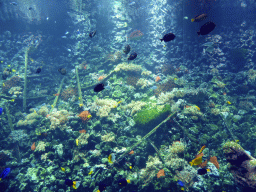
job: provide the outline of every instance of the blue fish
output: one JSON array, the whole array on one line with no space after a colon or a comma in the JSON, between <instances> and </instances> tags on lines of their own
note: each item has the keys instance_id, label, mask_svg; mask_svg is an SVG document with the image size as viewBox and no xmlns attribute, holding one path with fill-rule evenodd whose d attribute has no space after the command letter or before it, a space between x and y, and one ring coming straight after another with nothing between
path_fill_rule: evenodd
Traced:
<instances>
[{"instance_id":1,"label":"blue fish","mask_svg":"<svg viewBox=\"0 0 256 192\"><path fill-rule=\"evenodd\" d=\"M0 175L0 181L5 178L7 177L11 170L10 168L6 168Z\"/></svg>"},{"instance_id":2,"label":"blue fish","mask_svg":"<svg viewBox=\"0 0 256 192\"><path fill-rule=\"evenodd\" d=\"M0 116L3 112L3 108L0 108Z\"/></svg>"},{"instance_id":3,"label":"blue fish","mask_svg":"<svg viewBox=\"0 0 256 192\"><path fill-rule=\"evenodd\" d=\"M178 180L178 184L182 187L184 187L184 183L182 181Z\"/></svg>"}]
</instances>

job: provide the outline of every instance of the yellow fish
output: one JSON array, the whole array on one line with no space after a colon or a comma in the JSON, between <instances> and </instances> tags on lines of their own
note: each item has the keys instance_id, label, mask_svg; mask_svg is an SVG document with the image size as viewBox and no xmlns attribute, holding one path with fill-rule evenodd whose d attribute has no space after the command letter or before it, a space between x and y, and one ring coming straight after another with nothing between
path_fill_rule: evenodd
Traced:
<instances>
[{"instance_id":1,"label":"yellow fish","mask_svg":"<svg viewBox=\"0 0 256 192\"><path fill-rule=\"evenodd\" d=\"M79 100L82 98L78 97Z\"/></svg>"},{"instance_id":2,"label":"yellow fish","mask_svg":"<svg viewBox=\"0 0 256 192\"><path fill-rule=\"evenodd\" d=\"M235 140L236 143L240 142L238 141L240 140Z\"/></svg>"},{"instance_id":3,"label":"yellow fish","mask_svg":"<svg viewBox=\"0 0 256 192\"><path fill-rule=\"evenodd\" d=\"M199 110L200 112L200 108L198 106L194 106Z\"/></svg>"},{"instance_id":4,"label":"yellow fish","mask_svg":"<svg viewBox=\"0 0 256 192\"><path fill-rule=\"evenodd\" d=\"M129 166L130 169L132 169L132 166Z\"/></svg>"},{"instance_id":5,"label":"yellow fish","mask_svg":"<svg viewBox=\"0 0 256 192\"><path fill-rule=\"evenodd\" d=\"M11 65L6 65L9 67L11 67Z\"/></svg>"},{"instance_id":6,"label":"yellow fish","mask_svg":"<svg viewBox=\"0 0 256 192\"><path fill-rule=\"evenodd\" d=\"M16 101L14 100L16 99L12 99L8 101L13 102Z\"/></svg>"},{"instance_id":7,"label":"yellow fish","mask_svg":"<svg viewBox=\"0 0 256 192\"><path fill-rule=\"evenodd\" d=\"M65 172L65 168L61 167L61 169L64 173Z\"/></svg>"},{"instance_id":8,"label":"yellow fish","mask_svg":"<svg viewBox=\"0 0 256 192\"><path fill-rule=\"evenodd\" d=\"M113 164L113 155L111 153L108 157L108 162L111 164Z\"/></svg>"},{"instance_id":9,"label":"yellow fish","mask_svg":"<svg viewBox=\"0 0 256 192\"><path fill-rule=\"evenodd\" d=\"M88 115L87 117L89 120L92 116L93 115Z\"/></svg>"},{"instance_id":10,"label":"yellow fish","mask_svg":"<svg viewBox=\"0 0 256 192\"><path fill-rule=\"evenodd\" d=\"M166 47L166 45L162 46L165 47Z\"/></svg>"},{"instance_id":11,"label":"yellow fish","mask_svg":"<svg viewBox=\"0 0 256 192\"><path fill-rule=\"evenodd\" d=\"M3 63L3 61L0 62Z\"/></svg>"},{"instance_id":12,"label":"yellow fish","mask_svg":"<svg viewBox=\"0 0 256 192\"><path fill-rule=\"evenodd\" d=\"M76 138L76 146L78 146L79 142L78 138L77 140Z\"/></svg>"},{"instance_id":13,"label":"yellow fish","mask_svg":"<svg viewBox=\"0 0 256 192\"><path fill-rule=\"evenodd\" d=\"M175 81L179 79L178 78L174 78Z\"/></svg>"},{"instance_id":14,"label":"yellow fish","mask_svg":"<svg viewBox=\"0 0 256 192\"><path fill-rule=\"evenodd\" d=\"M30 58L31 62L34 62L34 59Z\"/></svg>"},{"instance_id":15,"label":"yellow fish","mask_svg":"<svg viewBox=\"0 0 256 192\"><path fill-rule=\"evenodd\" d=\"M181 190L184 191L184 187L181 187Z\"/></svg>"},{"instance_id":16,"label":"yellow fish","mask_svg":"<svg viewBox=\"0 0 256 192\"><path fill-rule=\"evenodd\" d=\"M54 105L51 105L52 108L54 108Z\"/></svg>"},{"instance_id":17,"label":"yellow fish","mask_svg":"<svg viewBox=\"0 0 256 192\"><path fill-rule=\"evenodd\" d=\"M203 146L202 147L198 153L199 154L204 150L206 146L205 145Z\"/></svg>"},{"instance_id":18,"label":"yellow fish","mask_svg":"<svg viewBox=\"0 0 256 192\"><path fill-rule=\"evenodd\" d=\"M4 82L3 84L3 88L5 86Z\"/></svg>"},{"instance_id":19,"label":"yellow fish","mask_svg":"<svg viewBox=\"0 0 256 192\"><path fill-rule=\"evenodd\" d=\"M228 104L231 104L231 102L229 101L225 102Z\"/></svg>"},{"instance_id":20,"label":"yellow fish","mask_svg":"<svg viewBox=\"0 0 256 192\"><path fill-rule=\"evenodd\" d=\"M93 174L93 171L91 171L87 174L89 175Z\"/></svg>"},{"instance_id":21,"label":"yellow fish","mask_svg":"<svg viewBox=\"0 0 256 192\"><path fill-rule=\"evenodd\" d=\"M83 105L84 104L79 104L79 107L82 107Z\"/></svg>"},{"instance_id":22,"label":"yellow fish","mask_svg":"<svg viewBox=\"0 0 256 192\"><path fill-rule=\"evenodd\" d=\"M191 166L196 165L198 165L202 163L202 157L199 157L194 159L190 162L189 163Z\"/></svg>"},{"instance_id":23,"label":"yellow fish","mask_svg":"<svg viewBox=\"0 0 256 192\"><path fill-rule=\"evenodd\" d=\"M123 101L119 101L118 104L119 104Z\"/></svg>"},{"instance_id":24,"label":"yellow fish","mask_svg":"<svg viewBox=\"0 0 256 192\"><path fill-rule=\"evenodd\" d=\"M75 189L77 189L76 182L77 181L73 181L73 183L72 187Z\"/></svg>"},{"instance_id":25,"label":"yellow fish","mask_svg":"<svg viewBox=\"0 0 256 192\"><path fill-rule=\"evenodd\" d=\"M12 72L16 72L16 70L14 69L12 69Z\"/></svg>"},{"instance_id":26,"label":"yellow fish","mask_svg":"<svg viewBox=\"0 0 256 192\"><path fill-rule=\"evenodd\" d=\"M117 105L114 105L113 108L117 108Z\"/></svg>"}]
</instances>

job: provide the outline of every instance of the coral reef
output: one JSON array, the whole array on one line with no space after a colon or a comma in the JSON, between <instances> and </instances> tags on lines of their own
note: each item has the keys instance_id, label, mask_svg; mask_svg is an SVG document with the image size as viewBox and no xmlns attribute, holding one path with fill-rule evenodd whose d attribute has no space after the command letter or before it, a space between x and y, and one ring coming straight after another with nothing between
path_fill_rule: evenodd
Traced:
<instances>
[{"instance_id":1,"label":"coral reef","mask_svg":"<svg viewBox=\"0 0 256 192\"><path fill-rule=\"evenodd\" d=\"M85 123L90 119L91 115L89 112L90 111L82 111L78 116L80 117L83 123Z\"/></svg>"},{"instance_id":2,"label":"coral reef","mask_svg":"<svg viewBox=\"0 0 256 192\"><path fill-rule=\"evenodd\" d=\"M61 96L61 97L64 101L68 101L70 99L74 96L77 96L77 89L70 87L66 88L66 89L62 91Z\"/></svg>"},{"instance_id":3,"label":"coral reef","mask_svg":"<svg viewBox=\"0 0 256 192\"><path fill-rule=\"evenodd\" d=\"M66 124L68 121L69 114L67 110L63 110L57 111L58 110L54 108L54 109L51 113L46 116L50 121L51 122L50 127L51 130L55 130L56 128L60 128L61 130L68 129L68 126Z\"/></svg>"},{"instance_id":4,"label":"coral reef","mask_svg":"<svg viewBox=\"0 0 256 192\"><path fill-rule=\"evenodd\" d=\"M8 94L9 90L14 87L18 87L19 84L21 80L21 78L17 76L14 76L12 77L8 80L4 82L4 86L2 88L2 92L6 94Z\"/></svg>"}]
</instances>

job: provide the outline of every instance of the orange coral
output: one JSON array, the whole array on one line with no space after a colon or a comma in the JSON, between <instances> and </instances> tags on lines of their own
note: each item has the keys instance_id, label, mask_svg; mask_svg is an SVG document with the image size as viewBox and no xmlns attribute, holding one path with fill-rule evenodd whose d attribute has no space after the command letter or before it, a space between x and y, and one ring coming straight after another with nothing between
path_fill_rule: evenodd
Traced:
<instances>
[{"instance_id":1,"label":"orange coral","mask_svg":"<svg viewBox=\"0 0 256 192\"><path fill-rule=\"evenodd\" d=\"M163 176L165 176L164 170L163 169L159 170L159 172L157 174L157 178L159 178Z\"/></svg>"},{"instance_id":2,"label":"orange coral","mask_svg":"<svg viewBox=\"0 0 256 192\"><path fill-rule=\"evenodd\" d=\"M88 112L90 111L84 111L82 112L78 115L81 119L83 123L85 123L89 120L88 116L90 115L90 116L92 115Z\"/></svg>"},{"instance_id":3,"label":"orange coral","mask_svg":"<svg viewBox=\"0 0 256 192\"><path fill-rule=\"evenodd\" d=\"M34 151L36 149L35 142L31 145L31 150Z\"/></svg>"},{"instance_id":4,"label":"orange coral","mask_svg":"<svg viewBox=\"0 0 256 192\"><path fill-rule=\"evenodd\" d=\"M215 156L211 157L210 158L210 162L214 164L215 165L218 170L219 168L219 164L217 160L217 157Z\"/></svg>"},{"instance_id":5,"label":"orange coral","mask_svg":"<svg viewBox=\"0 0 256 192\"><path fill-rule=\"evenodd\" d=\"M98 81L100 81L104 79L106 77L104 76L100 76L98 79Z\"/></svg>"},{"instance_id":6,"label":"orange coral","mask_svg":"<svg viewBox=\"0 0 256 192\"><path fill-rule=\"evenodd\" d=\"M79 129L79 133L86 133L86 130L84 129L80 130Z\"/></svg>"},{"instance_id":7,"label":"orange coral","mask_svg":"<svg viewBox=\"0 0 256 192\"><path fill-rule=\"evenodd\" d=\"M157 82L161 80L159 76L157 76L155 80L155 82Z\"/></svg>"},{"instance_id":8,"label":"orange coral","mask_svg":"<svg viewBox=\"0 0 256 192\"><path fill-rule=\"evenodd\" d=\"M134 154L134 151L132 149L129 153L130 155Z\"/></svg>"},{"instance_id":9,"label":"orange coral","mask_svg":"<svg viewBox=\"0 0 256 192\"><path fill-rule=\"evenodd\" d=\"M198 166L202 168L205 168L207 165L208 161L207 160L203 162L199 165Z\"/></svg>"}]
</instances>

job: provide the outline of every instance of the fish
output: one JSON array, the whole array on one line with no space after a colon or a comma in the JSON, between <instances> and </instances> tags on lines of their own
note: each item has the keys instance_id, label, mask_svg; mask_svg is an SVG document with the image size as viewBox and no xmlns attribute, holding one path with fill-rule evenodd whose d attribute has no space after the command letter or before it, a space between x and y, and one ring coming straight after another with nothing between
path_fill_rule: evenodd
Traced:
<instances>
[{"instance_id":1,"label":"fish","mask_svg":"<svg viewBox=\"0 0 256 192\"><path fill-rule=\"evenodd\" d=\"M198 157L194 159L190 162L189 163L191 166L196 165L198 165L202 163L202 156L200 157Z\"/></svg>"},{"instance_id":2,"label":"fish","mask_svg":"<svg viewBox=\"0 0 256 192\"><path fill-rule=\"evenodd\" d=\"M207 14L200 14L202 15L198 15L191 19L191 22L199 22L205 20L207 18Z\"/></svg>"},{"instance_id":3,"label":"fish","mask_svg":"<svg viewBox=\"0 0 256 192\"><path fill-rule=\"evenodd\" d=\"M80 181L73 181L69 179L67 179L66 178L65 183L67 186L71 186L75 189L77 189L79 187L80 183Z\"/></svg>"},{"instance_id":4,"label":"fish","mask_svg":"<svg viewBox=\"0 0 256 192\"><path fill-rule=\"evenodd\" d=\"M162 43L162 41L167 42L174 40L176 36L172 33L168 33L167 35L166 33L162 39L160 39L161 41Z\"/></svg>"},{"instance_id":5,"label":"fish","mask_svg":"<svg viewBox=\"0 0 256 192\"><path fill-rule=\"evenodd\" d=\"M0 114L1 116L3 112L3 108L0 108Z\"/></svg>"},{"instance_id":6,"label":"fish","mask_svg":"<svg viewBox=\"0 0 256 192\"><path fill-rule=\"evenodd\" d=\"M209 46L204 50L210 53L212 53L214 50L214 46Z\"/></svg>"},{"instance_id":7,"label":"fish","mask_svg":"<svg viewBox=\"0 0 256 192\"><path fill-rule=\"evenodd\" d=\"M211 46L215 43L211 42L207 42L202 45L203 46Z\"/></svg>"},{"instance_id":8,"label":"fish","mask_svg":"<svg viewBox=\"0 0 256 192\"><path fill-rule=\"evenodd\" d=\"M4 170L0 175L0 181L5 178L7 177L11 170L10 168L8 168L4 169Z\"/></svg>"},{"instance_id":9,"label":"fish","mask_svg":"<svg viewBox=\"0 0 256 192\"><path fill-rule=\"evenodd\" d=\"M189 18L186 16L183 18L186 20Z\"/></svg>"},{"instance_id":10,"label":"fish","mask_svg":"<svg viewBox=\"0 0 256 192\"><path fill-rule=\"evenodd\" d=\"M41 71L41 67L38 67L36 71L36 72L38 75Z\"/></svg>"},{"instance_id":11,"label":"fish","mask_svg":"<svg viewBox=\"0 0 256 192\"><path fill-rule=\"evenodd\" d=\"M96 31L96 30L89 33L89 37L91 37L91 38L95 36L96 35Z\"/></svg>"},{"instance_id":12,"label":"fish","mask_svg":"<svg viewBox=\"0 0 256 192\"><path fill-rule=\"evenodd\" d=\"M112 153L108 156L108 161L110 164L114 164L113 163L115 160L115 155L116 154Z\"/></svg>"},{"instance_id":13,"label":"fish","mask_svg":"<svg viewBox=\"0 0 256 192\"><path fill-rule=\"evenodd\" d=\"M33 10L33 8L31 7L29 7L29 10Z\"/></svg>"},{"instance_id":14,"label":"fish","mask_svg":"<svg viewBox=\"0 0 256 192\"><path fill-rule=\"evenodd\" d=\"M10 2L11 5L17 6L18 4L15 2Z\"/></svg>"},{"instance_id":15,"label":"fish","mask_svg":"<svg viewBox=\"0 0 256 192\"><path fill-rule=\"evenodd\" d=\"M129 6L134 5L135 5L135 4L134 0L133 2L129 3Z\"/></svg>"},{"instance_id":16,"label":"fish","mask_svg":"<svg viewBox=\"0 0 256 192\"><path fill-rule=\"evenodd\" d=\"M104 90L104 84L102 83L98 84L94 87L94 92L99 92L103 90Z\"/></svg>"},{"instance_id":17,"label":"fish","mask_svg":"<svg viewBox=\"0 0 256 192\"><path fill-rule=\"evenodd\" d=\"M202 153L202 151L207 147L205 145L203 146L202 147L198 153L198 154Z\"/></svg>"},{"instance_id":18,"label":"fish","mask_svg":"<svg viewBox=\"0 0 256 192\"><path fill-rule=\"evenodd\" d=\"M93 173L93 171L91 171L87 174L90 175L94 174Z\"/></svg>"},{"instance_id":19,"label":"fish","mask_svg":"<svg viewBox=\"0 0 256 192\"><path fill-rule=\"evenodd\" d=\"M126 45L123 51L126 55L127 54L129 53L131 49L130 45Z\"/></svg>"},{"instance_id":20,"label":"fish","mask_svg":"<svg viewBox=\"0 0 256 192\"><path fill-rule=\"evenodd\" d=\"M133 60L137 57L137 53L135 52L133 52L128 58L128 60Z\"/></svg>"},{"instance_id":21,"label":"fish","mask_svg":"<svg viewBox=\"0 0 256 192\"><path fill-rule=\"evenodd\" d=\"M65 75L67 72L65 68L59 68L58 71L63 75Z\"/></svg>"},{"instance_id":22,"label":"fish","mask_svg":"<svg viewBox=\"0 0 256 192\"><path fill-rule=\"evenodd\" d=\"M101 182L99 184L99 190L98 188L97 192L101 192L105 190L107 185Z\"/></svg>"},{"instance_id":23,"label":"fish","mask_svg":"<svg viewBox=\"0 0 256 192\"><path fill-rule=\"evenodd\" d=\"M179 186L184 187L185 186L183 182L179 180L178 181L178 185L181 185Z\"/></svg>"},{"instance_id":24,"label":"fish","mask_svg":"<svg viewBox=\"0 0 256 192\"><path fill-rule=\"evenodd\" d=\"M200 30L196 33L199 35L206 35L213 31L216 26L216 24L210 21L201 26Z\"/></svg>"},{"instance_id":25,"label":"fish","mask_svg":"<svg viewBox=\"0 0 256 192\"><path fill-rule=\"evenodd\" d=\"M79 139L76 139L76 146L80 145L79 144Z\"/></svg>"},{"instance_id":26,"label":"fish","mask_svg":"<svg viewBox=\"0 0 256 192\"><path fill-rule=\"evenodd\" d=\"M65 172L65 168L61 167L61 169L64 173Z\"/></svg>"},{"instance_id":27,"label":"fish","mask_svg":"<svg viewBox=\"0 0 256 192\"><path fill-rule=\"evenodd\" d=\"M197 173L200 175L202 175L207 174L205 173L212 171L210 169L202 168L201 168L197 170Z\"/></svg>"},{"instance_id":28,"label":"fish","mask_svg":"<svg viewBox=\"0 0 256 192\"><path fill-rule=\"evenodd\" d=\"M120 179L118 182L118 184L120 187L124 187L128 185L127 184L131 183L130 182L129 178L128 180L124 179Z\"/></svg>"}]
</instances>

